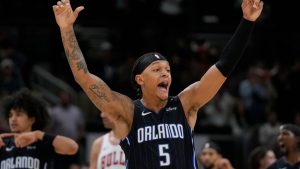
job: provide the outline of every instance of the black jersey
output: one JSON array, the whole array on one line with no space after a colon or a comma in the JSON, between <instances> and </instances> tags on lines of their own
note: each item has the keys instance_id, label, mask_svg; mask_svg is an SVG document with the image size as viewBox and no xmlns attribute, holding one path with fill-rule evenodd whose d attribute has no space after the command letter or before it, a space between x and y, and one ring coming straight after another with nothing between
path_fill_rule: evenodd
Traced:
<instances>
[{"instance_id":1,"label":"black jersey","mask_svg":"<svg viewBox=\"0 0 300 169\"><path fill-rule=\"evenodd\" d=\"M197 166L194 148L193 136L193 132L188 123L185 116L182 105L178 97L169 97L167 105L157 113L154 112L144 107L140 100L133 101L135 103L133 122L131 130L128 135L120 144L125 153L126 159L126 167L129 169L157 169L161 168L168 169L197 169Z\"/></svg>"},{"instance_id":2,"label":"black jersey","mask_svg":"<svg viewBox=\"0 0 300 169\"><path fill-rule=\"evenodd\" d=\"M8 138L4 138L5 146L1 147L0 150L0 161L1 169L49 169L50 167L49 165L53 156L55 151L53 146L49 144L46 144L42 141L38 141L34 143L23 148L17 148L14 143L14 139L12 137Z\"/></svg>"},{"instance_id":3,"label":"black jersey","mask_svg":"<svg viewBox=\"0 0 300 169\"><path fill-rule=\"evenodd\" d=\"M292 165L292 164L287 163L285 159L282 157L276 161L270 166L266 169L300 169L300 162L298 162Z\"/></svg>"}]
</instances>

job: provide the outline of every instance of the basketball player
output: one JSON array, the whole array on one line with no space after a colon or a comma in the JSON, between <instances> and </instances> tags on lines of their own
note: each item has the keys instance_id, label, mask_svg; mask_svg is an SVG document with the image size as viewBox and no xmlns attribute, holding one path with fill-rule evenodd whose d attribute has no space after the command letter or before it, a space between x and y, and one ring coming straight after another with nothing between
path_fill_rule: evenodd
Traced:
<instances>
[{"instance_id":1,"label":"basketball player","mask_svg":"<svg viewBox=\"0 0 300 169\"><path fill-rule=\"evenodd\" d=\"M67 58L76 82L81 86L90 99L101 112L105 112L114 124L113 130L116 136L122 140L120 144L125 153L127 168L134 169L155 169L159 168L178 169L188 169L197 168L197 164L194 150L193 135L193 131L197 118L197 112L202 107L213 97L233 70L242 55L254 26L255 21L260 15L263 8L263 2L259 0L243 0L242 5L243 17L236 31L229 42L226 46L219 61L210 67L200 80L190 85L176 96L169 96L169 90L172 81L169 62L159 53L147 53L138 58L133 66L132 77L140 94L141 98L134 101L128 97L112 90L107 85L102 79L89 72L83 55L78 44L73 27L78 15L85 8L82 6L78 7L73 11L71 6L69 0L62 0L57 2L53 7L56 21L60 29L63 44Z\"/></svg>"},{"instance_id":2,"label":"basketball player","mask_svg":"<svg viewBox=\"0 0 300 169\"><path fill-rule=\"evenodd\" d=\"M6 133L0 134L0 161L1 169L50 169L50 163L56 153L67 155L71 155L76 153L78 149L77 143L71 139L63 136L46 133L42 131L46 125L46 122L48 117L45 105L41 99L35 96L27 89L23 89L10 96L7 96L3 101L3 108L5 115L8 120L11 133Z\"/></svg>"},{"instance_id":3,"label":"basketball player","mask_svg":"<svg viewBox=\"0 0 300 169\"><path fill-rule=\"evenodd\" d=\"M205 169L233 169L233 167L228 159L227 159L222 156L220 147L215 143L210 141L211 142L206 142L203 146L199 154L198 155L198 163Z\"/></svg>"},{"instance_id":4,"label":"basketball player","mask_svg":"<svg viewBox=\"0 0 300 169\"><path fill-rule=\"evenodd\" d=\"M90 158L90 168L88 169L125 169L125 155L119 144L120 143L120 139L115 136L113 131L111 129L111 131L102 136L101 136L94 141L91 149ZM102 122L103 122L105 128L112 129L114 124L106 117L105 113L101 113Z\"/></svg>"},{"instance_id":5,"label":"basketball player","mask_svg":"<svg viewBox=\"0 0 300 169\"><path fill-rule=\"evenodd\" d=\"M279 158L272 164L267 168L270 169L299 169L300 167L300 127L294 124L285 124L281 126L280 125L280 130L279 135L277 140L282 156Z\"/></svg>"}]
</instances>

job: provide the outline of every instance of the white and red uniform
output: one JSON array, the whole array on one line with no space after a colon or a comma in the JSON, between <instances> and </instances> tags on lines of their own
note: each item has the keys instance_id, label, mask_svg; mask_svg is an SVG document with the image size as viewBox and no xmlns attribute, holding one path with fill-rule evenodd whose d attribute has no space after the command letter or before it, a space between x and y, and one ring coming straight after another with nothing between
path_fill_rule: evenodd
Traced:
<instances>
[{"instance_id":1,"label":"white and red uniform","mask_svg":"<svg viewBox=\"0 0 300 169\"><path fill-rule=\"evenodd\" d=\"M109 132L103 136L102 144L100 148L100 152L98 156L97 163L97 169L126 169L125 164L125 155L119 144L113 144L109 139L111 132Z\"/></svg>"}]
</instances>

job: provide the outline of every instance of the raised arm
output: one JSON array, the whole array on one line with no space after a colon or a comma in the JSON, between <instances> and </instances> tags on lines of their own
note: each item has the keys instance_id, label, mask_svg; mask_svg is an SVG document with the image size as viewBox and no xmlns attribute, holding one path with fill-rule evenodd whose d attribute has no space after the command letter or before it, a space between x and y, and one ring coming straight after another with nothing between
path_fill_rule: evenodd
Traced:
<instances>
[{"instance_id":1,"label":"raised arm","mask_svg":"<svg viewBox=\"0 0 300 169\"><path fill-rule=\"evenodd\" d=\"M53 5L53 9L55 16L56 21L60 28L61 35L64 48L66 55L74 77L76 81L82 88L97 108L103 112L105 112L110 116L114 123L120 123L123 128L117 129L113 129L117 135L119 137L123 138L129 132L131 125L133 117L133 103L131 99L125 96L111 90L103 80L89 72L83 55L78 44L73 27L74 24L78 16L79 12L85 8L82 6L78 7L73 11L69 1L67 0L57 1L57 5Z\"/></svg>"},{"instance_id":2,"label":"raised arm","mask_svg":"<svg viewBox=\"0 0 300 169\"><path fill-rule=\"evenodd\" d=\"M213 98L222 85L233 70L243 54L247 44L249 38L252 32L254 24L256 20L260 15L263 8L263 2L259 0L243 0L241 7L243 12L243 17L238 27L229 41L225 47L218 62L209 69L203 76L200 80L187 87L186 89L179 94L180 99L183 105L186 116L191 128L193 128L196 122L198 109L200 108Z\"/></svg>"}]
</instances>

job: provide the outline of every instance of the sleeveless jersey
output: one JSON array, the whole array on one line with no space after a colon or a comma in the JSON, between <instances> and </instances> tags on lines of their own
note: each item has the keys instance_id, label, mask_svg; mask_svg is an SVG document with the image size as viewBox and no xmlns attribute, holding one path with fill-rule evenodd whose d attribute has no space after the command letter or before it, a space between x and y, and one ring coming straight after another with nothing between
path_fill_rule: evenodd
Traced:
<instances>
[{"instance_id":1,"label":"sleeveless jersey","mask_svg":"<svg viewBox=\"0 0 300 169\"><path fill-rule=\"evenodd\" d=\"M166 169L197 169L197 165L194 148L193 136L193 132L188 123L185 116L181 102L177 96L168 98L168 102L166 106L161 109L159 113L155 113L143 106L140 100L135 100L134 103L135 107L134 112L133 122L131 130L126 138L122 140L120 144L126 155L126 164L128 169L157 169L161 168Z\"/></svg>"},{"instance_id":2,"label":"sleeveless jersey","mask_svg":"<svg viewBox=\"0 0 300 169\"><path fill-rule=\"evenodd\" d=\"M282 157L280 158L268 167L267 169L299 169L300 167L300 161L299 161L294 164L290 164Z\"/></svg>"},{"instance_id":3,"label":"sleeveless jersey","mask_svg":"<svg viewBox=\"0 0 300 169\"><path fill-rule=\"evenodd\" d=\"M8 137L10 138L4 138L3 141L5 142L5 146L1 147L0 150L0 165L1 169L50 169L51 167L49 165L52 160L54 156L54 152L55 152L53 147L52 144L48 144L43 142L44 141L38 141L34 143L23 148L17 148L14 143L14 138L12 137Z\"/></svg>"},{"instance_id":4,"label":"sleeveless jersey","mask_svg":"<svg viewBox=\"0 0 300 169\"><path fill-rule=\"evenodd\" d=\"M108 133L103 136L102 144L100 148L100 152L97 161L97 169L125 169L125 155L123 151L120 146L121 145L115 145L110 143L109 138L109 133Z\"/></svg>"}]
</instances>

